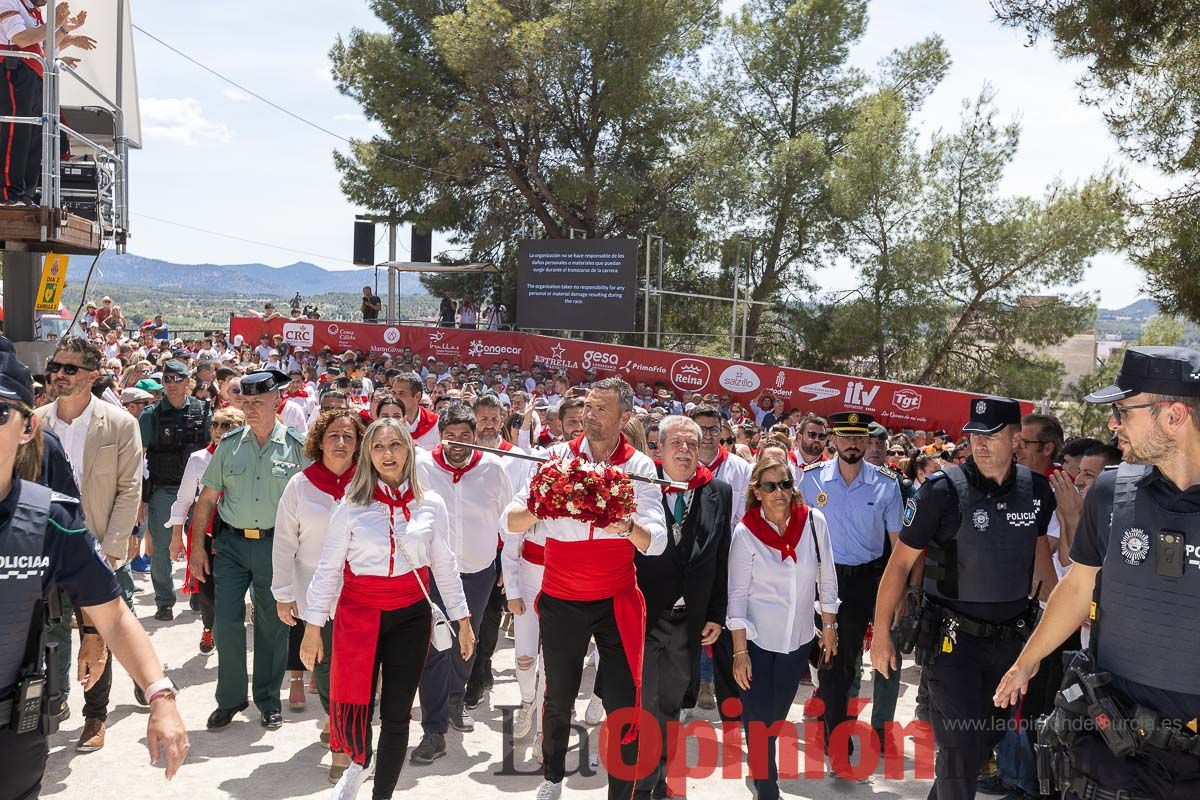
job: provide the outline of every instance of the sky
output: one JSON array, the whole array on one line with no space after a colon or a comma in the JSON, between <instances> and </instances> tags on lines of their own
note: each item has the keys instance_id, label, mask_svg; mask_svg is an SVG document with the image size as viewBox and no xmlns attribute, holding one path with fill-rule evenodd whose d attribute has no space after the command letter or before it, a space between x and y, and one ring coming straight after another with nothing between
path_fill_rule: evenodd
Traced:
<instances>
[{"instance_id":1,"label":"sky","mask_svg":"<svg viewBox=\"0 0 1200 800\"><path fill-rule=\"evenodd\" d=\"M135 30L144 148L131 156L131 253L183 263L262 263L281 266L305 259L328 269L349 268L355 208L343 197L331 154L346 144L275 110L194 65ZM1005 192L1039 196L1054 179L1078 182L1110 165L1124 166L1144 184L1153 185L1158 177L1124 163L1097 110L1080 104L1075 83L1083 67L1060 61L1044 43L1030 48L1023 33L996 24L986 0L874 0L867 35L851 53L853 63L869 70L887 53L939 32L953 58L949 74L918 114L925 142L933 131L956 129L964 100L976 97L986 82L995 87L1001 116L1022 122L1022 145L1005 179ZM143 0L134 4L135 25L255 92L344 138L367 137L376 131L352 99L340 95L330 75L328 53L338 37L354 28L383 29L364 0L294 0L286 4L257 4L227 0L207 0L201 7L192 0ZM1079 288L1094 292L1102 307L1116 308L1134 301L1140 296L1140 276L1121 254L1098 256ZM817 274L827 289L841 289L836 269ZM192 230L183 225L262 243L256 244ZM383 241L376 250L379 261L387 255ZM739 3L725 0L726 11Z\"/></svg>"}]
</instances>

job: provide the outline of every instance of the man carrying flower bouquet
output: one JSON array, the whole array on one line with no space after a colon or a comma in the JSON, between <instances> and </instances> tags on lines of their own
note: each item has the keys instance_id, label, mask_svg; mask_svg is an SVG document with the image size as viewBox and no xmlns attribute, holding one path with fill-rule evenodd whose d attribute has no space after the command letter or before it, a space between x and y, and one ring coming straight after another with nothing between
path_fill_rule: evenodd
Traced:
<instances>
[{"instance_id":1,"label":"man carrying flower bouquet","mask_svg":"<svg viewBox=\"0 0 1200 800\"><path fill-rule=\"evenodd\" d=\"M652 459L633 448L620 432L632 415L633 392L624 380L614 377L594 382L585 399L583 436L549 448L551 458L515 496L507 511L506 529L518 535L541 521L546 534L545 563L542 591L534 605L541 619L542 639L554 645L543 650L546 676L543 752L544 780L538 790L537 800L557 800L561 795L572 708L579 689L589 639L595 638L604 675L603 698L606 712L640 706L642 661L646 620L645 602L636 584L634 550L650 557L663 554L668 536L661 490L657 484L628 480L627 473L653 479L658 476ZM619 737L622 763L631 766L637 762L637 727L624 724L620 730L609 730L607 735ZM633 794L633 782L609 774L609 798L625 800Z\"/></svg>"}]
</instances>

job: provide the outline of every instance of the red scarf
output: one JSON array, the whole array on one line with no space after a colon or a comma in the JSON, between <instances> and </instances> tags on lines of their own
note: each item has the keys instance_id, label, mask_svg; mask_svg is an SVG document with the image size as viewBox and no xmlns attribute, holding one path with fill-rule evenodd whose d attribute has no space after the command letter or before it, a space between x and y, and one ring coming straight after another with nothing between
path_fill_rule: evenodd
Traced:
<instances>
[{"instance_id":1,"label":"red scarf","mask_svg":"<svg viewBox=\"0 0 1200 800\"><path fill-rule=\"evenodd\" d=\"M624 434L620 434L618 443L614 451L605 462L612 466L619 466L630 460L638 451L628 443ZM569 448L574 455L589 460L596 461L595 454L589 459L583 452L581 448L586 438L582 435L569 443Z\"/></svg>"},{"instance_id":2,"label":"red scarf","mask_svg":"<svg viewBox=\"0 0 1200 800\"><path fill-rule=\"evenodd\" d=\"M724 446L718 446L718 452L712 463L708 465L708 470L709 468L714 476L715 476L728 458L729 452Z\"/></svg>"},{"instance_id":3,"label":"red scarf","mask_svg":"<svg viewBox=\"0 0 1200 800\"><path fill-rule=\"evenodd\" d=\"M798 459L794 450L788 450L788 460L793 464L798 466L802 466L801 462Z\"/></svg>"},{"instance_id":4,"label":"red scarf","mask_svg":"<svg viewBox=\"0 0 1200 800\"><path fill-rule=\"evenodd\" d=\"M789 558L797 563L796 547L802 536L809 512L807 505L794 505L785 532L780 536L762 514L761 507L746 512L741 521L758 540L767 546L780 552L782 562Z\"/></svg>"},{"instance_id":5,"label":"red scarf","mask_svg":"<svg viewBox=\"0 0 1200 800\"><path fill-rule=\"evenodd\" d=\"M356 463L352 462L349 468L340 476L332 472L322 461L318 460L302 471L315 488L329 495L336 500L342 500L347 485L354 475L356 470Z\"/></svg>"},{"instance_id":6,"label":"red scarf","mask_svg":"<svg viewBox=\"0 0 1200 800\"><path fill-rule=\"evenodd\" d=\"M497 449L507 452L515 449L513 445L506 440L501 438Z\"/></svg>"},{"instance_id":7,"label":"red scarf","mask_svg":"<svg viewBox=\"0 0 1200 800\"><path fill-rule=\"evenodd\" d=\"M689 479L686 489L667 486L663 487L664 494L678 493L685 491L692 491L700 488L706 485L714 479L713 472L707 467L701 464L697 466L695 474ZM656 466L660 475L665 478L670 478L662 468L661 462L656 462Z\"/></svg>"},{"instance_id":8,"label":"red scarf","mask_svg":"<svg viewBox=\"0 0 1200 800\"><path fill-rule=\"evenodd\" d=\"M418 412L415 429L411 433L412 438L415 440L422 437L438 424L438 415L431 411L422 407L418 407Z\"/></svg>"},{"instance_id":9,"label":"red scarf","mask_svg":"<svg viewBox=\"0 0 1200 800\"><path fill-rule=\"evenodd\" d=\"M452 484L458 484L465 473L466 473L478 465L482 459L483 453L477 450L473 451L469 459L465 465L460 468L452 466L446 461L444 453L443 445L439 444L430 452L437 465L453 476Z\"/></svg>"},{"instance_id":10,"label":"red scarf","mask_svg":"<svg viewBox=\"0 0 1200 800\"><path fill-rule=\"evenodd\" d=\"M627 539L594 539L578 541L566 541L550 538L545 545L545 569L541 592L562 600L585 601L612 599L613 611L627 661L635 687L635 720L641 707L643 654L645 641L646 611L644 598L637 584L634 562L634 545ZM633 742L637 736L636 725L631 724L621 740L624 745Z\"/></svg>"}]
</instances>

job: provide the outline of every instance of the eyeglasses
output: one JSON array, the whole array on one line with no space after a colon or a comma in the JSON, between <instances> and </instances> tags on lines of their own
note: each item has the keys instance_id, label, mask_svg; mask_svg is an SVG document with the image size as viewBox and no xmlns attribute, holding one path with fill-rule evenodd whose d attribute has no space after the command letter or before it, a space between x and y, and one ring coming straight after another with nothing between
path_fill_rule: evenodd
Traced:
<instances>
[{"instance_id":1,"label":"eyeglasses","mask_svg":"<svg viewBox=\"0 0 1200 800\"><path fill-rule=\"evenodd\" d=\"M718 436L720 432L720 425L706 426L700 426L700 428L702 435L714 436Z\"/></svg>"},{"instance_id":2,"label":"eyeglasses","mask_svg":"<svg viewBox=\"0 0 1200 800\"><path fill-rule=\"evenodd\" d=\"M818 440L822 441L828 439L828 434L825 432L820 432L808 431L804 433L806 437L813 440Z\"/></svg>"},{"instance_id":3,"label":"eyeglasses","mask_svg":"<svg viewBox=\"0 0 1200 800\"><path fill-rule=\"evenodd\" d=\"M0 404L0 426L7 424L12 413L15 412L19 413L24 417L28 419L30 415L27 414L23 411L15 406L4 404Z\"/></svg>"},{"instance_id":4,"label":"eyeglasses","mask_svg":"<svg viewBox=\"0 0 1200 800\"><path fill-rule=\"evenodd\" d=\"M187 380L187 376L180 375L176 373L177 374L167 374L163 376L162 383L167 384L172 384L182 382Z\"/></svg>"},{"instance_id":5,"label":"eyeglasses","mask_svg":"<svg viewBox=\"0 0 1200 800\"><path fill-rule=\"evenodd\" d=\"M1131 410L1146 408L1164 404L1168 404L1173 401L1154 401L1140 404L1128 405L1121 406L1116 403L1111 403L1112 416L1119 425L1123 420L1123 414Z\"/></svg>"},{"instance_id":6,"label":"eyeglasses","mask_svg":"<svg viewBox=\"0 0 1200 800\"><path fill-rule=\"evenodd\" d=\"M887 451L887 455L898 456L903 456L907 453L902 449L892 449Z\"/></svg>"},{"instance_id":7,"label":"eyeglasses","mask_svg":"<svg viewBox=\"0 0 1200 800\"><path fill-rule=\"evenodd\" d=\"M1043 440L1030 440L1022 438L1020 440L1022 444L1029 447L1042 445L1048 443Z\"/></svg>"},{"instance_id":8,"label":"eyeglasses","mask_svg":"<svg viewBox=\"0 0 1200 800\"><path fill-rule=\"evenodd\" d=\"M228 422L221 423L211 423L211 430L228 430L236 427L234 423Z\"/></svg>"},{"instance_id":9,"label":"eyeglasses","mask_svg":"<svg viewBox=\"0 0 1200 800\"><path fill-rule=\"evenodd\" d=\"M782 481L767 481L763 482L758 486L761 490L769 494L773 493L780 489L787 491L792 491L795 482L791 479L786 479Z\"/></svg>"},{"instance_id":10,"label":"eyeglasses","mask_svg":"<svg viewBox=\"0 0 1200 800\"><path fill-rule=\"evenodd\" d=\"M648 441L647 444L648 449L653 450L658 449L658 444L654 441Z\"/></svg>"},{"instance_id":11,"label":"eyeglasses","mask_svg":"<svg viewBox=\"0 0 1200 800\"><path fill-rule=\"evenodd\" d=\"M87 369L81 365L66 364L52 360L46 363L46 372L49 374L55 374L61 370L68 376L73 377L81 370Z\"/></svg>"}]
</instances>

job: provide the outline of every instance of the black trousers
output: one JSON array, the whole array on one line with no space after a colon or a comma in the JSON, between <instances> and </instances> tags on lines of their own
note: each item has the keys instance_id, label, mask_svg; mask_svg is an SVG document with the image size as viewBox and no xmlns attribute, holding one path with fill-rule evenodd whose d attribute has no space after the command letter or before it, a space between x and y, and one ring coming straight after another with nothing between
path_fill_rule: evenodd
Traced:
<instances>
[{"instance_id":1,"label":"black trousers","mask_svg":"<svg viewBox=\"0 0 1200 800\"><path fill-rule=\"evenodd\" d=\"M1099 736L1093 733L1078 739L1070 752L1072 765L1077 773L1086 777L1101 788L1113 792L1120 790L1128 791L1135 797L1146 797L1158 800L1190 800L1200 796L1200 757L1192 755L1149 748L1132 757L1118 758L1112 754ZM1068 791L1066 798L1079 798L1078 794Z\"/></svg>"},{"instance_id":2,"label":"black trousers","mask_svg":"<svg viewBox=\"0 0 1200 800\"><path fill-rule=\"evenodd\" d=\"M0 195L0 201L9 201L22 194L32 196L38 189L42 158L41 127L32 125L9 123L0 125ZM38 117L42 112L42 78L21 59L4 58L4 86L0 88L0 115L11 116Z\"/></svg>"},{"instance_id":3,"label":"black trousers","mask_svg":"<svg viewBox=\"0 0 1200 800\"><path fill-rule=\"evenodd\" d=\"M882 566L877 570L874 566L858 565L851 567L837 565L838 596L842 600L837 617L838 627L838 650L828 664L822 664L819 673L819 684L816 694L824 704L824 725L827 742L831 741L832 733L848 716L849 693L854 683L867 627L872 620L879 582L882 574Z\"/></svg>"},{"instance_id":4,"label":"black trousers","mask_svg":"<svg viewBox=\"0 0 1200 800\"><path fill-rule=\"evenodd\" d=\"M924 668L929 694L929 714L937 748L934 783L928 795L929 800L972 800L975 796L978 773L993 748L1003 737L1010 712L995 707L992 697L999 682L1019 654L1023 643L1018 640L981 639L960 633L951 653L939 653L933 663Z\"/></svg>"},{"instance_id":5,"label":"black trousers","mask_svg":"<svg viewBox=\"0 0 1200 800\"><path fill-rule=\"evenodd\" d=\"M556 598L542 592L537 602L542 640L548 643L543 652L546 686L543 716L543 758L545 779L557 783L563 781L573 707L578 694L590 639L595 638L599 656L599 669L603 674L602 704L609 714L621 708L632 708L636 699L635 688L615 619L611 599L592 601L573 601ZM635 787L633 782L617 778L609 772L608 783L610 800L629 800ZM622 763L633 766L637 762L638 744L637 739L620 747ZM621 736L621 731L612 731L610 735Z\"/></svg>"},{"instance_id":6,"label":"black trousers","mask_svg":"<svg viewBox=\"0 0 1200 800\"><path fill-rule=\"evenodd\" d=\"M643 660L643 687L642 700L644 709L654 717L659 729L662 750L659 763L648 775L637 781L635 796L638 800L649 800L655 787L666 788L668 748L667 723L678 720L684 696L690 684L693 668L688 636L686 612L668 610L648 627Z\"/></svg>"},{"instance_id":7,"label":"black trousers","mask_svg":"<svg viewBox=\"0 0 1200 800\"><path fill-rule=\"evenodd\" d=\"M731 698L740 699L740 690L733 677L732 668L732 654L733 650L732 635L728 630L723 630L716 643L711 646L712 655L714 686L714 691L718 705L718 712L722 721L737 721L741 715L727 715L726 710L732 707L726 705L725 701Z\"/></svg>"},{"instance_id":8,"label":"black trousers","mask_svg":"<svg viewBox=\"0 0 1200 800\"><path fill-rule=\"evenodd\" d=\"M470 688L488 688L493 684L492 657L498 643L500 624L506 601L503 586L494 585L480 624L474 663L467 684ZM500 575L499 559L496 561L496 574Z\"/></svg>"},{"instance_id":9,"label":"black trousers","mask_svg":"<svg viewBox=\"0 0 1200 800\"><path fill-rule=\"evenodd\" d=\"M18 735L10 729L0 730L0 783L0 800L35 800L40 793L49 750L47 737L41 732Z\"/></svg>"}]
</instances>

